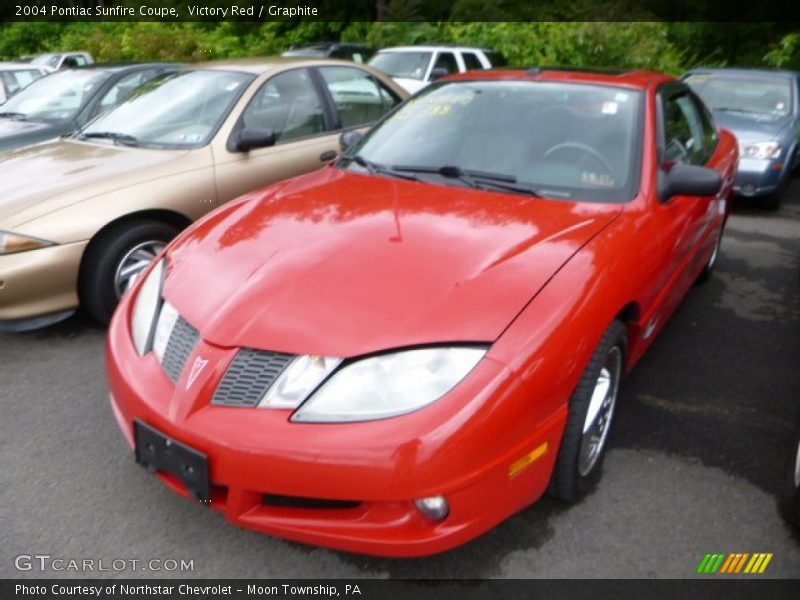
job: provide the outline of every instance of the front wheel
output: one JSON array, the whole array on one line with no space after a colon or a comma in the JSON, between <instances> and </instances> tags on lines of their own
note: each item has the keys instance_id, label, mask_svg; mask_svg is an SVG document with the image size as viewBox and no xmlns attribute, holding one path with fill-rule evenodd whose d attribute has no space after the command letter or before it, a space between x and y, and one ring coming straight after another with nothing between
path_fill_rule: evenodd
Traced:
<instances>
[{"instance_id":1,"label":"front wheel","mask_svg":"<svg viewBox=\"0 0 800 600\"><path fill-rule=\"evenodd\" d=\"M717 238L712 255L701 272L697 280L700 284L709 280L715 269L717 264L722 241L722 237L724 229L724 225L722 230L721 230Z\"/></svg>"},{"instance_id":2,"label":"front wheel","mask_svg":"<svg viewBox=\"0 0 800 600\"><path fill-rule=\"evenodd\" d=\"M108 323L121 297L132 286L136 279L149 264L178 233L176 228L161 222L149 220L137 220L120 223L103 232L91 243L86 252L79 277L79 293L82 307L95 320L102 324Z\"/></svg>"},{"instance_id":3,"label":"front wheel","mask_svg":"<svg viewBox=\"0 0 800 600\"><path fill-rule=\"evenodd\" d=\"M566 501L573 502L585 495L599 480L616 406L620 382L624 373L625 357L627 350L627 337L625 325L619 321L614 321L604 334L582 376L579 384L569 402L569 414L549 491L553 495Z\"/></svg>"}]
</instances>

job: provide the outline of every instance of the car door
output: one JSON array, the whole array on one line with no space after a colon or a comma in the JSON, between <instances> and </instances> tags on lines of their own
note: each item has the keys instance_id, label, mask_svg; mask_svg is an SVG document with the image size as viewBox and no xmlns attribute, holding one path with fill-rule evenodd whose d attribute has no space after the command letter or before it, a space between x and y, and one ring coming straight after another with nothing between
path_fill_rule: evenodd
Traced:
<instances>
[{"instance_id":1,"label":"car door","mask_svg":"<svg viewBox=\"0 0 800 600\"><path fill-rule=\"evenodd\" d=\"M325 102L320 86L308 68L296 68L281 72L269 78L252 97L236 122L227 145L215 147L215 170L219 203L224 203L244 193L262 186L318 169L338 155L338 134L334 132L333 115L330 107ZM273 131L276 141L274 145L244 152L235 150L231 140L244 129Z\"/></svg>"},{"instance_id":2,"label":"car door","mask_svg":"<svg viewBox=\"0 0 800 600\"><path fill-rule=\"evenodd\" d=\"M658 307L645 329L652 329L664 322L693 282L700 266L697 262L703 259L703 244L715 233L713 228L721 226L727 208L723 196L711 197L681 196L655 200L652 213L653 233L657 236L658 248L654 250L655 264L652 290ZM703 106L685 85L669 84L660 89L658 95L658 157L661 170L667 170L675 163L714 167L718 135Z\"/></svg>"}]
</instances>

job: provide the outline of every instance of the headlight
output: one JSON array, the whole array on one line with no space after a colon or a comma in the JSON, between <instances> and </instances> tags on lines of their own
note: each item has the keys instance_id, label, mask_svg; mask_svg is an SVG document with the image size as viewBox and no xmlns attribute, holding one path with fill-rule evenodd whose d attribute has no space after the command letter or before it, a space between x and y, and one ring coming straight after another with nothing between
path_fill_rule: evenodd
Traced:
<instances>
[{"instance_id":1,"label":"headlight","mask_svg":"<svg viewBox=\"0 0 800 600\"><path fill-rule=\"evenodd\" d=\"M486 347L439 347L404 351L361 359L340 369L302 404L292 417L292 421L307 422L343 422L372 420L393 417L414 411L434 402L448 392L470 372L486 353Z\"/></svg>"},{"instance_id":2,"label":"headlight","mask_svg":"<svg viewBox=\"0 0 800 600\"><path fill-rule=\"evenodd\" d=\"M54 244L44 240L3 231L0 231L0 255L17 253L49 246Z\"/></svg>"},{"instance_id":3,"label":"headlight","mask_svg":"<svg viewBox=\"0 0 800 600\"><path fill-rule=\"evenodd\" d=\"M299 356L283 371L261 400L259 407L264 408L297 408L341 362L339 358L320 356Z\"/></svg>"},{"instance_id":4,"label":"headlight","mask_svg":"<svg viewBox=\"0 0 800 600\"><path fill-rule=\"evenodd\" d=\"M771 141L767 142L762 142L741 146L740 151L741 158L764 159L773 159L778 157L781 152L781 146L776 142Z\"/></svg>"},{"instance_id":5,"label":"headlight","mask_svg":"<svg viewBox=\"0 0 800 600\"><path fill-rule=\"evenodd\" d=\"M139 288L134 304L131 320L132 337L135 348L141 357L151 350L153 340L153 334L155 319L161 304L161 294L165 271L165 261L162 259L152 268Z\"/></svg>"}]
</instances>

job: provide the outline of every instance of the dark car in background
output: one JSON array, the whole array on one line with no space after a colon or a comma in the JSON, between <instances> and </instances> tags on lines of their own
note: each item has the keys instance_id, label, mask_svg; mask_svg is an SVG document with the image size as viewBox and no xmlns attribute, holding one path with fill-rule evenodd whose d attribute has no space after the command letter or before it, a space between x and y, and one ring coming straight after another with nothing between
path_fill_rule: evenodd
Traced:
<instances>
[{"instance_id":1,"label":"dark car in background","mask_svg":"<svg viewBox=\"0 0 800 600\"><path fill-rule=\"evenodd\" d=\"M800 164L800 111L798 104L800 76L799 72L762 69L703 68L690 71L682 78L703 100L713 113L718 124L732 131L738 139L740 148L740 162L734 189L738 194L748 197L759 197L766 208L779 209L782 192L788 183L791 174Z\"/></svg>"},{"instance_id":2,"label":"dark car in background","mask_svg":"<svg viewBox=\"0 0 800 600\"><path fill-rule=\"evenodd\" d=\"M283 57L326 58L334 58L353 61L359 63L366 63L375 53L375 49L371 46L366 44L354 43L324 42L306 46L294 47L282 53Z\"/></svg>"},{"instance_id":3,"label":"dark car in background","mask_svg":"<svg viewBox=\"0 0 800 600\"><path fill-rule=\"evenodd\" d=\"M160 63L96 66L53 73L34 82L0 106L0 151L21 147L75 132L97 116L124 100L138 86L159 74L175 69L179 65Z\"/></svg>"}]
</instances>

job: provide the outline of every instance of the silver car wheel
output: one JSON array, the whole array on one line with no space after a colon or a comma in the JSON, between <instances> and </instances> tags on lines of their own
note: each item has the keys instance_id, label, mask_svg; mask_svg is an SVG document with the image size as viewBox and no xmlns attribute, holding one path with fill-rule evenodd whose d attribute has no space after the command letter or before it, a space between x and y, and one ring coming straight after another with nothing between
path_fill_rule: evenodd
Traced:
<instances>
[{"instance_id":1,"label":"silver car wheel","mask_svg":"<svg viewBox=\"0 0 800 600\"><path fill-rule=\"evenodd\" d=\"M717 261L718 256L721 244L722 236L720 234L715 245L712 255L709 260L707 267L709 271L714 268Z\"/></svg>"},{"instance_id":2,"label":"silver car wheel","mask_svg":"<svg viewBox=\"0 0 800 600\"><path fill-rule=\"evenodd\" d=\"M150 240L141 243L135 246L125 254L117 267L114 279L115 290L118 298L121 298L132 286L138 277L144 270L167 245L164 241Z\"/></svg>"},{"instance_id":3,"label":"silver car wheel","mask_svg":"<svg viewBox=\"0 0 800 600\"><path fill-rule=\"evenodd\" d=\"M578 467L580 475L585 477L593 469L602 453L606 442L616 403L622 367L622 352L618 346L614 346L609 351L595 383L583 427Z\"/></svg>"}]
</instances>

